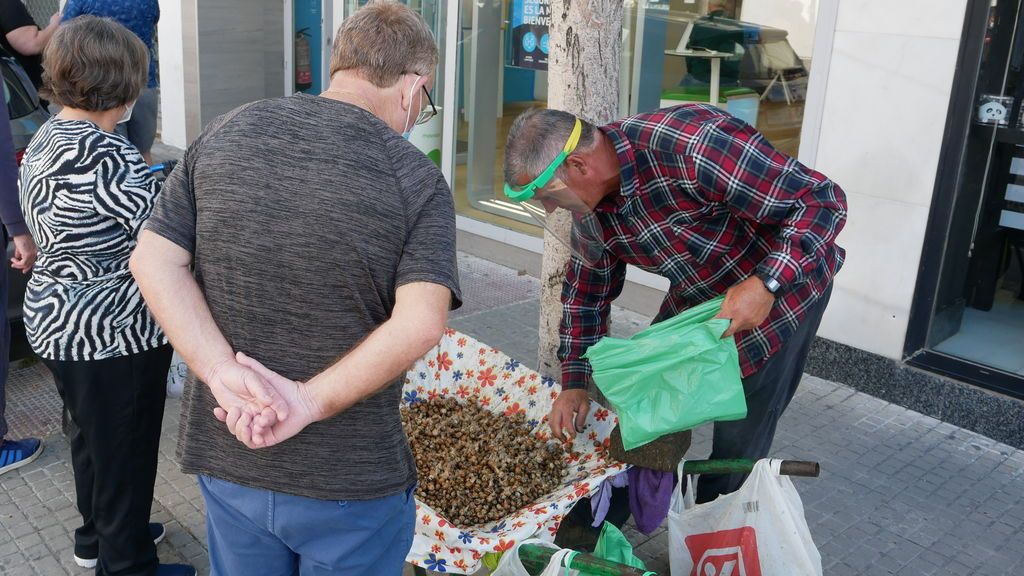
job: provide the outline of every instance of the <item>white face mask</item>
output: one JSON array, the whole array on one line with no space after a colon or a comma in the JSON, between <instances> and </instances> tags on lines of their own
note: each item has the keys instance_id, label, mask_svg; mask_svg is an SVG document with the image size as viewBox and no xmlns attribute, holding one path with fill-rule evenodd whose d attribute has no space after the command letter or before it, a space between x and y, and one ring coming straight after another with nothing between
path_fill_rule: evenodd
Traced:
<instances>
[{"instance_id":1,"label":"white face mask","mask_svg":"<svg viewBox=\"0 0 1024 576\"><path fill-rule=\"evenodd\" d=\"M118 122L118 124L126 123L131 119L134 107L137 102L134 101L126 105L126 110L124 114Z\"/></svg>"},{"instance_id":2,"label":"white face mask","mask_svg":"<svg viewBox=\"0 0 1024 576\"><path fill-rule=\"evenodd\" d=\"M418 75L416 81L414 81L409 97L410 101L410 105L407 111L407 117L405 123L406 130L405 130L402 135L408 141L415 125L415 119L410 115L413 108L413 104L412 102L414 95L415 97L418 84L422 77ZM409 123L411 118L413 122L412 126Z\"/></svg>"}]
</instances>

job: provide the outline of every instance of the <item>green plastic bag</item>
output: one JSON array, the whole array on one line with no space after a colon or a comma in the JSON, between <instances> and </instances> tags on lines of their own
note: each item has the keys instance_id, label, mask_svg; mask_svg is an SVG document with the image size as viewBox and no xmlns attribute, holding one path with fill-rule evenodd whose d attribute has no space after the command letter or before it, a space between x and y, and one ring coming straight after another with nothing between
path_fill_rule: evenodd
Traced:
<instances>
[{"instance_id":1,"label":"green plastic bag","mask_svg":"<svg viewBox=\"0 0 1024 576\"><path fill-rule=\"evenodd\" d=\"M605 522L593 553L593 555L605 560L640 569L647 570L644 562L634 555L632 545L617 527L610 523Z\"/></svg>"},{"instance_id":2,"label":"green plastic bag","mask_svg":"<svg viewBox=\"0 0 1024 576\"><path fill-rule=\"evenodd\" d=\"M606 337L590 347L584 356L592 365L594 382L617 412L624 448L630 450L652 441L663 435L693 428L707 422L745 419L747 412L735 339L721 337L730 324L728 319L715 319L725 297L719 297L692 308L636 334L628 340Z\"/></svg>"}]
</instances>

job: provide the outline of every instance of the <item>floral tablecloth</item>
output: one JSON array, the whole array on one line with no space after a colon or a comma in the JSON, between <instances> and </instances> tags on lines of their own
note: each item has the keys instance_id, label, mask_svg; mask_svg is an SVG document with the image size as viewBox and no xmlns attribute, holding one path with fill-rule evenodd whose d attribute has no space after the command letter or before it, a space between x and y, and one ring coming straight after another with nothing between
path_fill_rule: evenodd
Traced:
<instances>
[{"instance_id":1,"label":"floral tablecloth","mask_svg":"<svg viewBox=\"0 0 1024 576\"><path fill-rule=\"evenodd\" d=\"M604 461L593 444L600 442L607 448L609 436L616 423L615 415L592 401L585 431L578 435L571 454L566 456L566 471L560 488L511 516L483 526L469 527L454 526L424 503L417 501L416 535L407 561L433 571L470 575L479 569L484 553L507 551L522 540L533 536L551 542L563 516L579 499L594 494L603 480L624 470L625 464ZM496 414L524 414L540 439L550 438L547 416L560 389L553 379L544 377L497 350L449 328L437 347L415 364L406 377L403 394L403 406L439 397L455 397L465 402L474 396L481 405Z\"/></svg>"}]
</instances>

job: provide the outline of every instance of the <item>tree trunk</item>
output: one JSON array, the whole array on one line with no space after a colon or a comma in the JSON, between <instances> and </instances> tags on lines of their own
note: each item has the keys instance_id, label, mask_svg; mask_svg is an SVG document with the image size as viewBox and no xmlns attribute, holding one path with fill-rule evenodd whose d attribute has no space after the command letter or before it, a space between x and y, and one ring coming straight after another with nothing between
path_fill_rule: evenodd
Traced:
<instances>
[{"instance_id":1,"label":"tree trunk","mask_svg":"<svg viewBox=\"0 0 1024 576\"><path fill-rule=\"evenodd\" d=\"M567 111L598 126L616 119L618 108L619 74L623 9L623 0L551 0L550 46L548 84L549 108ZM541 280L541 301L538 361L540 373L558 378L561 373L556 355L559 343L558 331L562 313L560 296L570 251L558 239L545 232ZM571 218L568 212L559 210L547 218L553 231L568 245Z\"/></svg>"}]
</instances>

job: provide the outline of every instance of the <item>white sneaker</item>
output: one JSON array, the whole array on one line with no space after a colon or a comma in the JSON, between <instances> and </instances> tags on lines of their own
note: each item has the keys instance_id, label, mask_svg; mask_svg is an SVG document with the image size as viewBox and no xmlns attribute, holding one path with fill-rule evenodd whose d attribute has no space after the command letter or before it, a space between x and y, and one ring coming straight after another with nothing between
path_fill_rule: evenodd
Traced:
<instances>
[{"instance_id":1,"label":"white sneaker","mask_svg":"<svg viewBox=\"0 0 1024 576\"><path fill-rule=\"evenodd\" d=\"M148 528L153 539L154 545L158 544L166 537L166 531L164 525L161 523L149 523ZM96 567L97 563L97 557L86 558L80 557L75 553L74 558L75 564L82 568L91 569Z\"/></svg>"}]
</instances>

